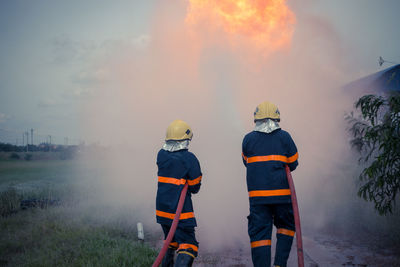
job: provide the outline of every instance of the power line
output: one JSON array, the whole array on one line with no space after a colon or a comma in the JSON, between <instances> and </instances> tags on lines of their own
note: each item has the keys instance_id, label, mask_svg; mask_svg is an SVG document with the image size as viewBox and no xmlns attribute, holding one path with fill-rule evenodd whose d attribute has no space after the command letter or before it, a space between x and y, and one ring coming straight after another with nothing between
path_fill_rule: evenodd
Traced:
<instances>
[{"instance_id":1,"label":"power line","mask_svg":"<svg viewBox=\"0 0 400 267\"><path fill-rule=\"evenodd\" d=\"M84 143L82 139L67 137L66 136L62 137L50 134L46 134L42 133L38 130L32 128L26 131L21 131L10 129L4 128L0 128L0 143L5 143L19 145L23 146L44 144L51 145L63 145L67 146L74 145L78 145ZM22 140L20 138L22 134ZM31 135L29 139L29 134Z\"/></svg>"}]
</instances>

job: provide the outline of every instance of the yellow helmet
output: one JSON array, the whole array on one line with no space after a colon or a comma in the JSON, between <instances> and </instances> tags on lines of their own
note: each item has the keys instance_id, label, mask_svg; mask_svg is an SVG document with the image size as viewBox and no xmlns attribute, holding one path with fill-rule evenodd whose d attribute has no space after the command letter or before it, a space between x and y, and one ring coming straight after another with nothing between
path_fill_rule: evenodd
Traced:
<instances>
[{"instance_id":1,"label":"yellow helmet","mask_svg":"<svg viewBox=\"0 0 400 267\"><path fill-rule=\"evenodd\" d=\"M272 119L279 121L280 121L280 113L278 107L274 104L270 102L266 101L258 105L254 113L254 121L265 119L267 118Z\"/></svg>"},{"instance_id":2,"label":"yellow helmet","mask_svg":"<svg viewBox=\"0 0 400 267\"><path fill-rule=\"evenodd\" d=\"M193 133L189 125L185 122L181 120L174 120L168 127L167 129L165 141L171 140L191 140L193 135Z\"/></svg>"}]
</instances>

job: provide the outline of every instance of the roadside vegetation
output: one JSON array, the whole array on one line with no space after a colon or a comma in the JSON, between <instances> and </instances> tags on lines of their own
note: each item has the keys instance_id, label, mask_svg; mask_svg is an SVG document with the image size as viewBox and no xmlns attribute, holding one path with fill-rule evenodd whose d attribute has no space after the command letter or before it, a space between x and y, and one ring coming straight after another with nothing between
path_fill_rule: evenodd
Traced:
<instances>
[{"instance_id":1,"label":"roadside vegetation","mask_svg":"<svg viewBox=\"0 0 400 267\"><path fill-rule=\"evenodd\" d=\"M382 215L392 214L400 189L400 93L393 93L387 96L367 95L362 97L355 103L355 107L360 114L359 118L352 114L347 118L351 127L349 130L353 137L351 144L360 154L359 162L365 166L359 177L360 185L358 195L366 200L371 201L375 204L375 209Z\"/></svg>"},{"instance_id":2,"label":"roadside vegetation","mask_svg":"<svg viewBox=\"0 0 400 267\"><path fill-rule=\"evenodd\" d=\"M0 266L150 266L158 253L146 243L142 243L137 240L136 219L137 212L131 207L123 207L117 208L109 205L105 202L98 202L93 196L97 193L95 187L85 179L96 175L96 170L88 168L83 170L72 160L35 161L7 160L0 160ZM20 205L23 200L28 200L26 207Z\"/></svg>"}]
</instances>

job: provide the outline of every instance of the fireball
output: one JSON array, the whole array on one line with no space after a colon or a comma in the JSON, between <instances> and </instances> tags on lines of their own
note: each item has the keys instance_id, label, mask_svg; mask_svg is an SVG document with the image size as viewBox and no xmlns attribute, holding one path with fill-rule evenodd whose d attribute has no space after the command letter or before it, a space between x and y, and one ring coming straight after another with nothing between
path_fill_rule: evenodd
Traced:
<instances>
[{"instance_id":1,"label":"fireball","mask_svg":"<svg viewBox=\"0 0 400 267\"><path fill-rule=\"evenodd\" d=\"M215 30L222 30L232 42L238 39L245 40L255 46L270 51L275 51L290 45L292 36L294 31L295 17L294 13L288 7L285 0L189 0L188 12L186 18L186 23L191 26L202 25Z\"/></svg>"}]
</instances>

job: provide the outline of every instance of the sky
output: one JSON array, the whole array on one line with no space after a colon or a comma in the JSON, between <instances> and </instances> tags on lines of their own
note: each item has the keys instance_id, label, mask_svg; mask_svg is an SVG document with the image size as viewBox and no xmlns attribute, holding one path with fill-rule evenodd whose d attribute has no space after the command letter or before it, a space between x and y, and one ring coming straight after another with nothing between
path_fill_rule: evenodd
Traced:
<instances>
[{"instance_id":1,"label":"sky","mask_svg":"<svg viewBox=\"0 0 400 267\"><path fill-rule=\"evenodd\" d=\"M94 0L81 1L19 0L2 0L0 4L0 141L20 144L22 140L22 133L27 130L33 128L38 138L34 142L44 141L50 134L54 143L63 143L67 136L72 144L83 140L87 143L107 143L107 140L86 134L82 129L82 113L87 107L86 103L93 97L93 86L107 82L107 75L101 67L110 56L110 51L132 47L139 50L147 46L154 36L154 26L155 16L162 16L158 10L161 1L148 0L138 1L116 1ZM297 21L293 41L302 38L301 22L312 19L324 21L324 25L336 36L330 40L343 49L343 66L348 74L343 77L343 84L381 69L377 63L379 55L390 61L400 62L400 32L398 28L398 13L400 2L395 0L373 1L375 0L293 1L287 2L295 13ZM312 46L319 36L313 36L309 41ZM184 5L185 0L174 0ZM315 56L320 56L321 50Z\"/></svg>"},{"instance_id":2,"label":"sky","mask_svg":"<svg viewBox=\"0 0 400 267\"><path fill-rule=\"evenodd\" d=\"M85 99L86 85L94 81L95 77L89 77L86 73L87 68L96 61L96 57L101 57L102 47L124 40L140 43L147 33L151 16L152 1L118 1L114 3L107 1L41 1L0 1L0 33L1 37L0 48L0 129L8 129L7 139L16 132L22 132L34 127L35 133L45 136L53 134L53 142L64 143L64 137L69 137L71 141L78 142L85 139L79 133L79 107ZM9 141L15 142L15 137ZM23 138L18 133L17 137Z\"/></svg>"}]
</instances>

